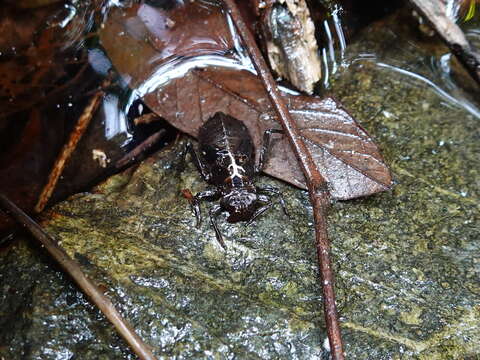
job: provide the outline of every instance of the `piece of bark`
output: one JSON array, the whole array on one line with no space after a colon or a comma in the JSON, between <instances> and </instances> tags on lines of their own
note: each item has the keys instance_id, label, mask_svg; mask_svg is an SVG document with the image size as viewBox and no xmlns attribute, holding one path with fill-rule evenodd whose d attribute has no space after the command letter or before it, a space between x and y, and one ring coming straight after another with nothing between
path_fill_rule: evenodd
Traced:
<instances>
[{"instance_id":1,"label":"piece of bark","mask_svg":"<svg viewBox=\"0 0 480 360\"><path fill-rule=\"evenodd\" d=\"M298 89L312 95L315 83L321 79L322 73L321 65L315 33L315 27L305 0L278 0L270 3L266 7L264 2L254 1L260 15L262 37L266 42L266 49L270 65L273 71L287 80Z\"/></svg>"}]
</instances>

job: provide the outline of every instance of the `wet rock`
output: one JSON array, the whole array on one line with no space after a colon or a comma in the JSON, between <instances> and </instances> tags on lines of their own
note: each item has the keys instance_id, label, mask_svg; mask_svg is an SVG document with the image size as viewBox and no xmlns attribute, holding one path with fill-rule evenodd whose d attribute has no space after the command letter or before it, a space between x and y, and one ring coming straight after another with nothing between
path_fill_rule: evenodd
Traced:
<instances>
[{"instance_id":1,"label":"wet rock","mask_svg":"<svg viewBox=\"0 0 480 360\"><path fill-rule=\"evenodd\" d=\"M80 262L90 277L105 286L126 317L131 321L148 343L154 346L158 355L182 358L202 357L209 354L262 358L280 357L287 358L293 349L303 357L317 356L323 351L316 346L321 342L322 319L320 298L317 286L311 227L303 219L309 217L305 193L264 177L260 182L278 185L284 192L292 218L287 219L278 205L248 228L243 224L230 224L220 221L229 249L225 252L217 242L207 220L198 230L187 202L181 196L180 190L187 187L197 192L205 187L192 163L182 170L182 143L152 157L136 169L113 177L90 194L78 196L54 208L46 225L49 232L57 235L62 246ZM47 273L63 281L39 285L42 289L52 287L42 300L33 299L35 322L58 330L50 331L31 330L27 333L5 334L3 340L7 345L2 351L7 354L24 352L27 359L30 346L43 358L57 358L55 353L64 350L72 353L97 352L99 341L111 350L109 358L118 357L125 347L109 328L110 335L98 337L97 332L109 327L100 314L91 314L91 307L64 278L51 269ZM36 255L23 243L19 243L4 254L3 266L9 269L8 279L18 278L16 271L24 271L18 258L35 262ZM83 338L83 345L77 345L70 332L63 334L60 329L73 326L69 320L80 322L77 337ZM33 292L43 294L34 284L29 284ZM6 293L14 286L5 279ZM7 303L1 310L2 316L10 308ZM9 302L16 302L14 294L9 294ZM203 213L207 212L208 204L204 204Z\"/></svg>"},{"instance_id":2,"label":"wet rock","mask_svg":"<svg viewBox=\"0 0 480 360\"><path fill-rule=\"evenodd\" d=\"M212 358L293 359L328 358L324 345L326 338L313 242L312 216L306 193L267 177L260 177L259 182L277 186L284 192L291 218L286 218L277 205L249 227L219 220L229 248L226 252L219 246L207 220L198 230L186 200L179 195L182 188L201 191L205 186L191 162L181 165L181 143L152 156L138 167L113 177L90 193L76 196L52 209L45 223L46 230L58 237L63 247L80 262L91 278L105 287L124 315L162 358ZM347 357L353 359L472 359L480 353L480 276L478 232L479 206L478 112L450 103L426 83L373 62L357 61L335 81L331 89L376 139L393 171L397 182L393 191L364 199L334 204L328 217L336 279L336 288ZM0 355L7 359L94 359L135 358L103 317L41 251L22 240L0 252ZM381 34L365 34L365 42L372 40L371 51L381 55L390 54L401 57L402 43L387 43ZM206 215L209 204L201 207Z\"/></svg>"}]
</instances>

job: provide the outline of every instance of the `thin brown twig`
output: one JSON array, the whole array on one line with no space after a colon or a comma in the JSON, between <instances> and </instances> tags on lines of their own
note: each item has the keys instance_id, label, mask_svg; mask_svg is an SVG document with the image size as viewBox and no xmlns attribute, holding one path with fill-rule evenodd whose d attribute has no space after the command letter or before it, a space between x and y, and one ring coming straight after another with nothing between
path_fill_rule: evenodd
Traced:
<instances>
[{"instance_id":1,"label":"thin brown twig","mask_svg":"<svg viewBox=\"0 0 480 360\"><path fill-rule=\"evenodd\" d=\"M166 131L165 129L161 129L148 137L141 143L128 153L125 155L115 163L115 167L118 169L122 168L138 160L138 157L145 153L149 149L159 141L164 135Z\"/></svg>"},{"instance_id":2,"label":"thin brown twig","mask_svg":"<svg viewBox=\"0 0 480 360\"><path fill-rule=\"evenodd\" d=\"M140 125L144 125L152 123L152 122L161 120L161 118L155 113L149 113L140 116L134 119L134 123L136 126Z\"/></svg>"},{"instance_id":3,"label":"thin brown twig","mask_svg":"<svg viewBox=\"0 0 480 360\"><path fill-rule=\"evenodd\" d=\"M66 273L70 275L80 288L103 313L106 317L113 325L139 358L147 360L152 360L156 359L151 350L135 332L131 326L121 315L115 308L111 301L107 298L93 282L88 279L77 262L72 259L35 221L26 214L5 196L0 193L0 207L11 214L16 220L30 231L34 237L38 240L65 271Z\"/></svg>"},{"instance_id":4,"label":"thin brown twig","mask_svg":"<svg viewBox=\"0 0 480 360\"><path fill-rule=\"evenodd\" d=\"M316 165L300 134L297 124L290 114L279 92L275 81L257 45L253 36L245 23L239 10L234 0L224 0L228 10L258 73L263 82L272 104L280 120L284 131L299 162L305 177L314 214L317 256L319 263L323 296L324 310L332 358L338 360L344 360L343 347L335 301L333 274L330 258L330 248L327 230L326 217L326 212L330 204L330 199L327 185L325 180L318 170Z\"/></svg>"},{"instance_id":5,"label":"thin brown twig","mask_svg":"<svg viewBox=\"0 0 480 360\"><path fill-rule=\"evenodd\" d=\"M41 212L45 207L55 188L59 178L63 171L68 160L74 151L78 143L82 137L101 102L103 95L103 91L98 91L90 100L79 119L75 127L70 134L69 140L67 142L63 147L52 168L48 180L41 193L34 209L37 213Z\"/></svg>"}]
</instances>

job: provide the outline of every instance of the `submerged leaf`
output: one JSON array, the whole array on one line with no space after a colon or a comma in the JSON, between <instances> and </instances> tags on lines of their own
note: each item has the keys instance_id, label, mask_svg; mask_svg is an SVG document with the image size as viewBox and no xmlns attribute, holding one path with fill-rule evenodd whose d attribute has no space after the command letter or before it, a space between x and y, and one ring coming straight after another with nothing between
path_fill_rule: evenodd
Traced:
<instances>
[{"instance_id":1,"label":"submerged leaf","mask_svg":"<svg viewBox=\"0 0 480 360\"><path fill-rule=\"evenodd\" d=\"M99 33L101 42L112 62L133 89L152 75L157 67L179 57L191 57L209 54L224 54L234 47L227 20L221 12L221 8L214 3L201 0L184 4L180 2L166 2L173 4L167 7L150 3L143 3L135 4L128 8L115 8L111 10L107 19Z\"/></svg>"}]
</instances>

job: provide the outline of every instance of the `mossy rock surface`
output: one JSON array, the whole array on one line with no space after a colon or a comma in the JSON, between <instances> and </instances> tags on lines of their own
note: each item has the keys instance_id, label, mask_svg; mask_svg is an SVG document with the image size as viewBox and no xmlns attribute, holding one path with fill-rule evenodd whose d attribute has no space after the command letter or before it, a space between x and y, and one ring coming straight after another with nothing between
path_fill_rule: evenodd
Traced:
<instances>
[{"instance_id":1,"label":"mossy rock surface","mask_svg":"<svg viewBox=\"0 0 480 360\"><path fill-rule=\"evenodd\" d=\"M81 265L92 279L103 286L120 310L160 358L189 359L327 359L326 336L313 240L312 216L306 193L268 177L260 177L258 182L277 186L284 193L290 217L286 217L277 205L249 226L220 222L228 247L226 252L219 246L207 220L198 230L186 200L180 194L180 189L203 190L205 186L192 164L182 165L181 153L185 143L181 142L156 154L137 167L112 177L89 193L78 195L54 207L47 216L44 226ZM427 84L371 62L358 62L334 82L332 91L376 139L393 171L397 184L392 191L363 199L333 204L328 218L336 280L337 297L347 357L351 359L476 359L480 354L480 331L479 156L478 117L458 106L451 106ZM0 359L116 359L135 358L103 317L45 255L26 240L21 240L0 253ZM364 41L372 40L372 44L387 44L385 39L366 33ZM373 50L378 54L396 53L396 47ZM206 215L210 204L203 204L202 209Z\"/></svg>"}]
</instances>

